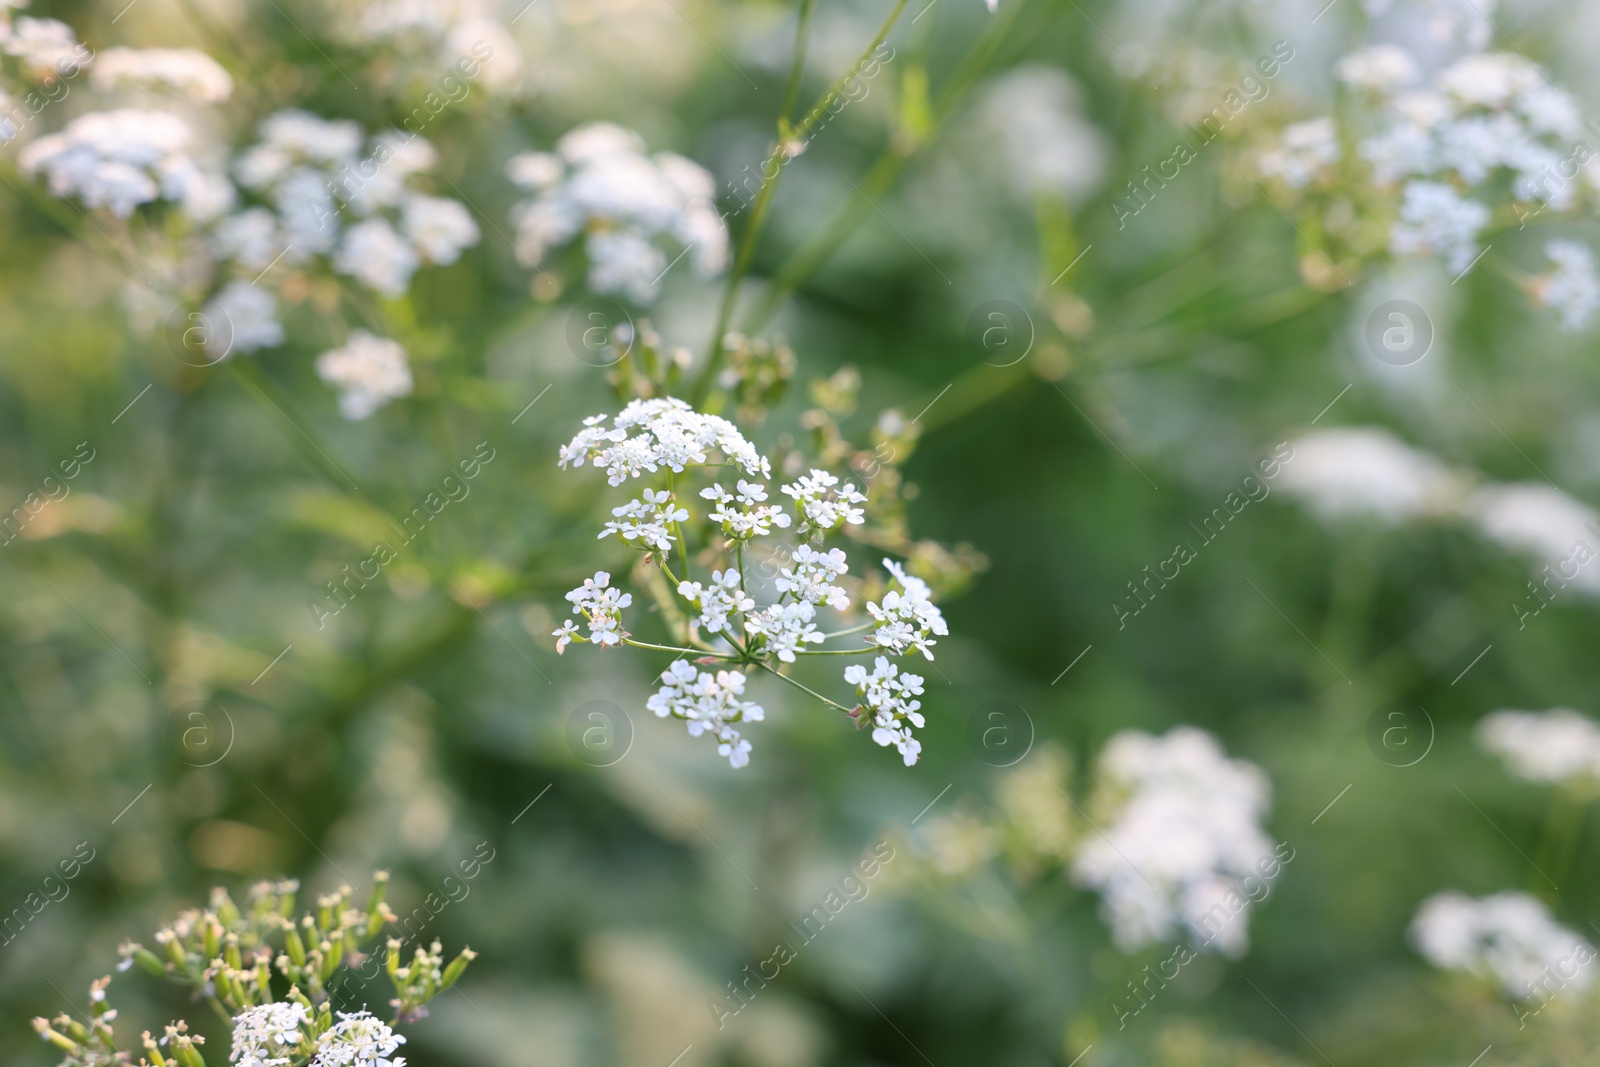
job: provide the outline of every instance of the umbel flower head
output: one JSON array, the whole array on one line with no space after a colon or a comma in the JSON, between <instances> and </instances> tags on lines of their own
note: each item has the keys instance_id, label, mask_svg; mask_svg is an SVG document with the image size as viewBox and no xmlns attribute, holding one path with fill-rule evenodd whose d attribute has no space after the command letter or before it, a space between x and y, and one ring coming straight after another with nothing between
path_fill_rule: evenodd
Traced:
<instances>
[{"instance_id":1,"label":"umbel flower head","mask_svg":"<svg viewBox=\"0 0 1600 1067\"><path fill-rule=\"evenodd\" d=\"M682 719L692 737L709 737L734 768L748 765L752 745L743 728L766 717L762 705L745 697L746 686L765 673L864 724L870 719L876 744L895 747L908 767L917 761L922 747L910 731L921 726L922 677L900 671L889 658L916 653L931 661L936 638L950 632L928 583L887 558L888 588L878 600L864 603L870 622L834 627L830 617L853 609L846 551L825 544L828 537L865 524L868 495L828 470L815 466L771 493L772 460L758 451L735 424L671 397L631 400L614 419L602 414L585 419L582 430L559 451L559 466L602 468L613 487L635 479L656 483L612 511L598 536L644 552L634 571L672 631L671 643L636 641L622 618L634 597L613 586L611 573L601 570L565 595L589 630L568 619L555 633L558 653L574 642L677 653L646 705L657 717ZM855 690L856 705L839 704L789 675L809 655L875 656L873 671L855 663L844 668L843 680ZM824 648L828 641L871 629L857 648ZM763 556L763 583L754 582L748 553ZM695 492L689 487L697 474L711 483ZM739 474L732 479L707 472L731 467ZM690 541L705 547L696 555Z\"/></svg>"}]
</instances>

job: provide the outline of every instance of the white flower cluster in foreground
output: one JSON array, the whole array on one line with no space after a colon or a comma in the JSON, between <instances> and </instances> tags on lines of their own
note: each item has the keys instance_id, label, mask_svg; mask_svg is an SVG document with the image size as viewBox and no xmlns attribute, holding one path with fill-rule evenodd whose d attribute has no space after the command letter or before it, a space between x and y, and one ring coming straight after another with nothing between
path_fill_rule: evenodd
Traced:
<instances>
[{"instance_id":1,"label":"white flower cluster in foreground","mask_svg":"<svg viewBox=\"0 0 1600 1067\"><path fill-rule=\"evenodd\" d=\"M1475 900L1457 892L1446 890L1423 902L1411 926L1411 936L1422 956L1437 968L1470 972L1497 982L1507 995L1521 999L1544 998L1545 994L1570 986L1580 991L1593 984L1594 969L1585 965L1594 959L1595 951L1585 939L1556 923L1543 903L1527 893L1508 891Z\"/></svg>"},{"instance_id":2,"label":"white flower cluster in foreground","mask_svg":"<svg viewBox=\"0 0 1600 1067\"><path fill-rule=\"evenodd\" d=\"M203 167L194 156L195 139L186 121L169 112L125 108L112 111L90 112L73 119L60 131L35 139L20 152L19 166L25 176L42 178L56 197L80 199L87 207L105 209L124 219L141 205L163 200L178 204L189 217L202 223L215 219L233 207L236 195L231 183L217 171Z\"/></svg>"},{"instance_id":3,"label":"white flower cluster in foreground","mask_svg":"<svg viewBox=\"0 0 1600 1067\"><path fill-rule=\"evenodd\" d=\"M1556 593L1569 586L1592 595L1600 593L1600 567L1590 563L1600 552L1600 511L1544 483L1494 483L1480 477L1477 472L1452 468L1428 453L1408 445L1380 427L1353 427L1317 430L1293 440L1294 460L1284 465L1279 482L1286 491L1302 500L1318 517L1333 524L1362 519L1392 525L1433 519L1464 523L1505 551L1530 557L1544 568L1541 580L1545 593Z\"/></svg>"},{"instance_id":4,"label":"white flower cluster in foreground","mask_svg":"<svg viewBox=\"0 0 1600 1067\"><path fill-rule=\"evenodd\" d=\"M1101 834L1085 838L1071 866L1074 880L1103 894L1102 912L1120 949L1128 951L1187 932L1196 949L1213 948L1233 958L1248 949L1248 907L1263 897L1278 867L1273 844L1260 827L1270 803L1270 785L1262 769L1247 761L1230 759L1210 733L1180 725L1161 738L1139 731L1121 731L1108 742L1097 763L1098 808L1112 810Z\"/></svg>"},{"instance_id":5,"label":"white flower cluster in foreground","mask_svg":"<svg viewBox=\"0 0 1600 1067\"><path fill-rule=\"evenodd\" d=\"M413 382L404 350L397 342L376 336L366 331L358 330L352 333L345 346L325 352L317 358L316 368L319 376L340 391L339 406L345 417L353 421L365 419L390 400L411 394Z\"/></svg>"},{"instance_id":6,"label":"white flower cluster in foreground","mask_svg":"<svg viewBox=\"0 0 1600 1067\"><path fill-rule=\"evenodd\" d=\"M312 1023L306 1008L298 1002L272 1002L249 1008L234 1017L230 1061L241 1067L288 1067L294 1054L305 1039L304 1030Z\"/></svg>"},{"instance_id":7,"label":"white flower cluster in foreground","mask_svg":"<svg viewBox=\"0 0 1600 1067\"><path fill-rule=\"evenodd\" d=\"M1541 712L1502 710L1492 713L1481 720L1476 729L1477 740L1484 749L1502 758L1513 774L1529 781L1546 784L1600 783L1600 723L1569 708L1557 708Z\"/></svg>"},{"instance_id":8,"label":"white flower cluster in foreground","mask_svg":"<svg viewBox=\"0 0 1600 1067\"><path fill-rule=\"evenodd\" d=\"M352 1013L338 1012L339 1020L318 1040L317 1053L309 1067L405 1067L405 1058L392 1055L406 1039L366 1011Z\"/></svg>"},{"instance_id":9,"label":"white flower cluster in foreground","mask_svg":"<svg viewBox=\"0 0 1600 1067\"><path fill-rule=\"evenodd\" d=\"M693 737L711 736L734 768L748 764L751 745L738 726L763 719L763 707L743 698L750 668L764 670L849 715L882 747L894 746L907 766L915 763L922 747L911 731L922 726L922 677L901 671L888 657L918 653L931 661L936 638L949 630L927 584L887 558L888 586L879 600L864 604L870 619L832 637L871 630L860 649L826 650L824 613L851 610L846 553L824 543L828 536L865 522L866 497L856 486L816 467L770 493L771 464L728 419L698 412L680 399L632 400L615 418L594 415L559 453L560 467L591 465L605 471L612 487L638 478L656 482L612 511L598 537L646 553L643 566L660 567L666 580L654 592L664 618L679 620L674 644L638 643L625 627L622 613L634 601L602 570L565 596L588 629L569 619L555 633L558 653L575 641L613 647L625 644L677 653L712 668L700 671L688 658L678 658L661 676L662 686L646 705L658 716L682 719ZM808 654L876 656L873 670L851 663L842 675L859 699L854 709L832 702L784 673ZM771 603L759 604L743 558L753 542L792 531L798 542L780 547ZM709 472L697 493L692 484L697 472L730 468L737 472L733 491ZM691 554L690 539L707 543L708 551ZM687 505L698 499L707 503L698 514ZM689 570L717 560L698 576Z\"/></svg>"},{"instance_id":10,"label":"white flower cluster in foreground","mask_svg":"<svg viewBox=\"0 0 1600 1067\"><path fill-rule=\"evenodd\" d=\"M526 264L537 267L551 250L583 236L588 266L588 287L592 292L623 295L638 305L652 302L670 262L667 253L685 251L696 274L710 278L725 268L728 256L728 232L714 205L715 181L707 171L682 156L664 152L649 156L641 136L622 127L602 122L575 128L557 141L555 153L534 152L517 155L506 165L512 182L534 195L516 205L512 214L519 254Z\"/></svg>"}]
</instances>

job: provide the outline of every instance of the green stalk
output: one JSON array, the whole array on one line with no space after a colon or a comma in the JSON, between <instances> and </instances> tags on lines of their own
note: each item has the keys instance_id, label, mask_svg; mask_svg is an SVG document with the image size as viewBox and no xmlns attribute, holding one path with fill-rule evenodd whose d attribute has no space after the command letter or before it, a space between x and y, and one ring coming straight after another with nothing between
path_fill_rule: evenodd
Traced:
<instances>
[{"instance_id":1,"label":"green stalk","mask_svg":"<svg viewBox=\"0 0 1600 1067\"><path fill-rule=\"evenodd\" d=\"M710 393L725 353L723 341L734 314L739 286L748 269L787 157L787 146L795 140L803 140L819 120L829 101L848 78L853 76L881 45L909 1L898 0L873 39L855 63L831 84L797 127L789 128L787 112L798 89L809 22L809 0L803 0L802 17L797 29L795 56L786 90L784 110L778 118L778 140L763 167L763 179L749 221L741 238L721 300L707 364L691 393L691 403L699 407Z\"/></svg>"}]
</instances>

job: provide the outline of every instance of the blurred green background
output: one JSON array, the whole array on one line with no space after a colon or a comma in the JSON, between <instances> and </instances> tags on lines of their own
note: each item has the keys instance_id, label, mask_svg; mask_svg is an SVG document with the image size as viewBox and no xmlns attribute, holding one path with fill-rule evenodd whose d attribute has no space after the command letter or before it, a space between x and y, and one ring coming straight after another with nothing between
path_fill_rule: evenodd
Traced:
<instances>
[{"instance_id":1,"label":"blurred green background","mask_svg":"<svg viewBox=\"0 0 1600 1067\"><path fill-rule=\"evenodd\" d=\"M798 356L797 386L851 364L863 375L858 438L884 407L922 416L920 445L905 465L915 534L976 547L990 568L944 609L952 627L928 686L923 760L912 769L775 685L758 690L769 711L751 767L739 773L642 709L659 658L551 647L566 590L616 559L592 534L604 487L554 465L582 415L616 408L605 372L573 356L564 330L580 290L534 293L509 244L504 160L588 120L613 119L731 179L764 156L789 64L792 5L701 0L537 0L512 27L526 66L518 94L476 94L429 129L447 177L478 214L485 238L383 313L406 324L417 393L362 423L345 423L311 361L339 338L307 304L290 311L287 345L205 369L186 365L121 306L128 265L98 236L9 182L0 204L0 497L13 507L85 441L95 457L0 560L0 907L15 907L82 841L95 852L69 890L0 947L0 1046L7 1064L50 1061L26 1020L63 1010L114 963L115 951L220 885L290 875L319 890L390 868L396 910L414 909L486 841L493 857L429 928L482 956L403 1050L412 1065L1056 1064L1117 1064L1416 1063L1577 1062L1592 1040L1530 1025L1473 983L1429 970L1404 937L1418 902L1439 889L1532 891L1579 932L1600 915L1593 828L1578 805L1575 857L1558 874L1546 853L1551 792L1514 779L1470 742L1473 723L1498 706L1595 708L1594 606L1574 594L1517 631L1529 566L1450 524L1324 526L1281 491L1250 507L1125 629L1111 605L1275 446L1316 426L1381 425L1455 463L1510 481L1552 478L1580 499L1600 489L1592 338L1564 336L1494 273L1422 281L1440 340L1411 376L1376 374L1355 349L1371 279L1332 293L1302 283L1303 239L1267 200L1228 178L1229 145L1211 147L1143 213L1120 226L1112 206L1181 133L1170 104L1209 56L1213 86L1284 38L1298 52L1257 117L1312 113L1327 96L1329 62L1360 37L1354 0L1312 25L1319 6L1026 0L915 2L890 38L897 58L788 166L751 271L747 309L787 267L797 285L752 332L786 339ZM1007 805L1056 805L1042 759L1068 790L1114 731L1198 724L1271 775L1270 833L1297 854L1252 920L1247 958L1200 960L1123 1030L1112 1005L1166 949L1124 956L1060 864L1008 852L941 872L936 834ZM262 114L292 104L378 128L407 114L407 89L332 31L336 6L299 0L212 6L147 1L40 5L93 43L196 44L220 58L242 86L223 113L242 140ZM373 588L320 630L307 601L369 551L377 515L405 513L484 440L496 458ZM873 886L724 1028L707 1007L880 841L895 851ZM1084 127L1058 187L1030 187L1004 134L1005 86L1037 94L1063 84ZM869 40L888 3L819 1L802 98L815 98ZM1501 12L1517 44L1583 85L1584 14L1549 4ZM666 340L704 355L719 289L675 273L649 318ZM613 766L589 766L567 741L573 709L597 698L629 710L633 745ZM990 767L968 741L973 714L996 699L1025 708L1036 741L1015 768ZM1030 345L995 351L974 338L973 314L995 299L1025 308ZM151 1025L197 1010L133 974L117 981L123 1017ZM1425 759L1402 768L1371 744L1371 722L1393 710L1433 739ZM799 386L752 438L771 445L808 404ZM1535 249L1543 238L1511 231L1502 250Z\"/></svg>"}]
</instances>

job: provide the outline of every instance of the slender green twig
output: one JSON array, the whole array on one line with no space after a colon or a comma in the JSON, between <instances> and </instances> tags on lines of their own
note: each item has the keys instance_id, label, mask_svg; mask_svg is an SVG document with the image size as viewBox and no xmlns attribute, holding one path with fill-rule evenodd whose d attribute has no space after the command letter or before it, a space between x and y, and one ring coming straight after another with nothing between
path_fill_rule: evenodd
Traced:
<instances>
[{"instance_id":1,"label":"slender green twig","mask_svg":"<svg viewBox=\"0 0 1600 1067\"><path fill-rule=\"evenodd\" d=\"M779 116L777 141L771 154L762 166L762 182L735 256L721 299L708 361L691 394L691 401L698 407L709 394L725 354L724 339L735 310L739 286L748 270L786 159L790 144L807 136L843 83L865 64L882 43L906 6L909 0L896 0L895 5L860 58L832 83L797 127L789 128L786 111ZM803 56L792 67L786 98L794 93L803 62ZM809 19L797 26L796 53L802 52Z\"/></svg>"},{"instance_id":2,"label":"slender green twig","mask_svg":"<svg viewBox=\"0 0 1600 1067\"><path fill-rule=\"evenodd\" d=\"M848 636L874 627L878 625L876 621L872 620L857 625L837 632L826 633L823 635L825 639L831 639L837 637Z\"/></svg>"},{"instance_id":3,"label":"slender green twig","mask_svg":"<svg viewBox=\"0 0 1600 1067\"><path fill-rule=\"evenodd\" d=\"M814 5L813 0L800 0L797 22L796 36L790 72L783 102L779 113L781 122L786 122L792 110L797 97L807 51L810 20Z\"/></svg>"},{"instance_id":4,"label":"slender green twig","mask_svg":"<svg viewBox=\"0 0 1600 1067\"><path fill-rule=\"evenodd\" d=\"M874 645L863 648L853 649L824 649L820 650L796 649L796 655L817 656L844 655L860 655L871 654L882 650Z\"/></svg>"},{"instance_id":5,"label":"slender green twig","mask_svg":"<svg viewBox=\"0 0 1600 1067\"><path fill-rule=\"evenodd\" d=\"M718 652L713 650L685 648L637 641L630 638L623 638L623 643L628 645L645 649L674 652L685 655L696 656L708 656L723 659L735 659L740 657L732 653Z\"/></svg>"},{"instance_id":6,"label":"slender green twig","mask_svg":"<svg viewBox=\"0 0 1600 1067\"><path fill-rule=\"evenodd\" d=\"M847 714L853 714L854 709L845 707L835 702L793 679L781 673L766 663L757 663L761 667L787 683L800 689L826 704Z\"/></svg>"}]
</instances>

